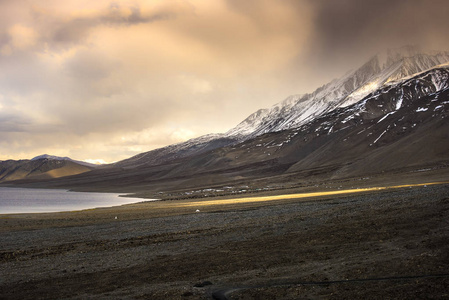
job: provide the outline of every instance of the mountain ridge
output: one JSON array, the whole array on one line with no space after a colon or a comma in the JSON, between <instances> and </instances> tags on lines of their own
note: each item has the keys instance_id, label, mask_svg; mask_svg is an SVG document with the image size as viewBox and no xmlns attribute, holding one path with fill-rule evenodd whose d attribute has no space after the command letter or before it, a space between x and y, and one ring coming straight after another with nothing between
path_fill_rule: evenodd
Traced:
<instances>
[{"instance_id":1,"label":"mountain ridge","mask_svg":"<svg viewBox=\"0 0 449 300\"><path fill-rule=\"evenodd\" d=\"M343 76L323 85L311 93L292 95L269 108L259 109L225 133L204 135L187 141L142 153L114 164L117 167L130 168L153 164L162 164L172 160L181 159L206 152L217 148L242 142L266 133L280 131L301 126L319 116L341 107L347 107L359 101L369 94L387 84L392 84L399 79L424 71L441 64L449 62L449 51L431 51L423 54L416 46L407 46L396 49L389 49L383 53L377 54L356 70L348 72Z\"/></svg>"}]
</instances>

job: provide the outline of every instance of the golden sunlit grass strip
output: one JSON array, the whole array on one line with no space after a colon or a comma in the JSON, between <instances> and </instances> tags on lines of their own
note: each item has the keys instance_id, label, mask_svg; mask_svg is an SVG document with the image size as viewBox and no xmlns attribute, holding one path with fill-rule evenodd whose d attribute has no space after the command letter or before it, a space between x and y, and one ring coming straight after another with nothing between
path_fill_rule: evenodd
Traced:
<instances>
[{"instance_id":1,"label":"golden sunlit grass strip","mask_svg":"<svg viewBox=\"0 0 449 300\"><path fill-rule=\"evenodd\" d=\"M411 187L425 186L432 185L445 184L449 183L449 182L433 182L431 183L412 184L384 187L379 187L363 188L353 189L339 190L320 192L301 193L270 196L249 197L243 198L224 199L218 200L209 200L192 202L184 203L173 204L173 206L179 207L204 206L219 205L232 204L249 203L293 199L312 198L316 197L338 195L358 193L391 189L395 189Z\"/></svg>"}]
</instances>

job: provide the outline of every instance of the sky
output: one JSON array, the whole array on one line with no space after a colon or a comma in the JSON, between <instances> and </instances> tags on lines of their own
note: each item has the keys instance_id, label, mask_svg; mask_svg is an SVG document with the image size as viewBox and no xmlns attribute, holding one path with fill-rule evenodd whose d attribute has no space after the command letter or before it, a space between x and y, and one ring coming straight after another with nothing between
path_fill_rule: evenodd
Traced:
<instances>
[{"instance_id":1,"label":"sky","mask_svg":"<svg viewBox=\"0 0 449 300\"><path fill-rule=\"evenodd\" d=\"M0 0L0 160L15 159L29 159L43 153L94 162L114 162L147 151L210 133L226 132L258 109L272 106L293 94L307 93L357 67L379 51L411 44L438 50L448 50L449 4L447 0L177 0L94 1L80 0Z\"/></svg>"}]
</instances>

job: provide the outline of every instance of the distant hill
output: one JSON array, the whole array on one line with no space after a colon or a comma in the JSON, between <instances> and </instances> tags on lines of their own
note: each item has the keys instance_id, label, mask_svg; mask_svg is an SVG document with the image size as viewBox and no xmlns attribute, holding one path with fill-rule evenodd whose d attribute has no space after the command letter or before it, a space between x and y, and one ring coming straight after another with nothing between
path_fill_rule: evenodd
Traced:
<instances>
[{"instance_id":1,"label":"distant hill","mask_svg":"<svg viewBox=\"0 0 449 300\"><path fill-rule=\"evenodd\" d=\"M70 161L85 166L94 168L98 166L94 164L82 161L74 160L68 157L62 157L45 154L41 155L40 155L33 158L30 160L35 160L46 159L53 160L66 161Z\"/></svg>"},{"instance_id":2,"label":"distant hill","mask_svg":"<svg viewBox=\"0 0 449 300\"><path fill-rule=\"evenodd\" d=\"M95 165L73 160L67 157L58 157L45 154L45 155L38 156L30 160L12 160L0 161L0 182L4 182L20 180L36 181L54 178L58 178L73 175L75 175L90 171L94 169Z\"/></svg>"}]
</instances>

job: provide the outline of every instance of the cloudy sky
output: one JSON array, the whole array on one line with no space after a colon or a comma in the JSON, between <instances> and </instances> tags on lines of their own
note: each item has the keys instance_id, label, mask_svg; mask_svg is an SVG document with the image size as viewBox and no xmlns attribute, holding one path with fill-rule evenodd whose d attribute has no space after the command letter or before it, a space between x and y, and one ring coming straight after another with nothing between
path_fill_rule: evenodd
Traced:
<instances>
[{"instance_id":1,"label":"cloudy sky","mask_svg":"<svg viewBox=\"0 0 449 300\"><path fill-rule=\"evenodd\" d=\"M227 131L259 108L269 107L290 95L308 92L356 67L378 51L408 44L419 44L427 48L448 50L449 4L447 0L153 0L120 1L100 0L0 0L0 160L30 158L45 153L85 160L117 161L139 153L209 133Z\"/></svg>"}]
</instances>

